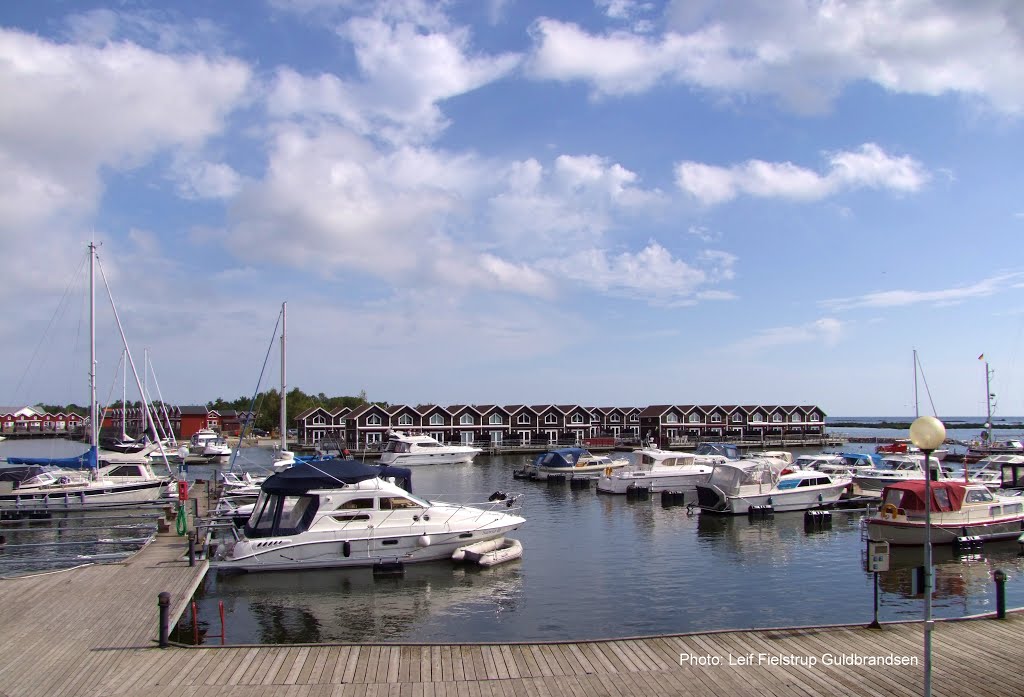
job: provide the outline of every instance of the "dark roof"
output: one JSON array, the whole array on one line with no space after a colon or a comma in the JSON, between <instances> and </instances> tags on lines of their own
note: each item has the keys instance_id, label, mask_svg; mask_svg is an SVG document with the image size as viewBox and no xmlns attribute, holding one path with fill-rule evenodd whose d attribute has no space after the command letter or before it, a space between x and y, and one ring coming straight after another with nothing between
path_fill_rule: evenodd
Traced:
<instances>
[{"instance_id":1,"label":"dark roof","mask_svg":"<svg viewBox=\"0 0 1024 697\"><path fill-rule=\"evenodd\" d=\"M206 415L210 412L206 406L180 406L178 409L180 414L185 415Z\"/></svg>"},{"instance_id":2,"label":"dark roof","mask_svg":"<svg viewBox=\"0 0 1024 697\"><path fill-rule=\"evenodd\" d=\"M293 466L281 472L272 475L265 480L261 487L262 491L272 494L294 495L316 490L339 488L343 484L353 484L376 477L394 477L397 483L411 493L411 472L408 468L379 465L372 465L349 459L337 459L305 463Z\"/></svg>"}]
</instances>

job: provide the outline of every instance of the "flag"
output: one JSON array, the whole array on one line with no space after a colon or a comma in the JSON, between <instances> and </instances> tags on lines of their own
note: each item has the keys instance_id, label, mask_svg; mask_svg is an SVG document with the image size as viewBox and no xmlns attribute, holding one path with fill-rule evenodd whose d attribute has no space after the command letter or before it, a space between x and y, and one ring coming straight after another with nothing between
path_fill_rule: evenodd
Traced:
<instances>
[{"instance_id":1,"label":"flag","mask_svg":"<svg viewBox=\"0 0 1024 697\"><path fill-rule=\"evenodd\" d=\"M984 354L982 354L978 356L978 360L983 360L984 358Z\"/></svg>"}]
</instances>

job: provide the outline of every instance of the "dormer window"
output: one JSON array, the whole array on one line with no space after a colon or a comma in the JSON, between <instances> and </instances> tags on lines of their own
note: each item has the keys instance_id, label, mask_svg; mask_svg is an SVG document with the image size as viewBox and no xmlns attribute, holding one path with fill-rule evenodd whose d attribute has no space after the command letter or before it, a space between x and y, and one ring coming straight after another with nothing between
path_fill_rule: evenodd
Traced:
<instances>
[{"instance_id":1,"label":"dormer window","mask_svg":"<svg viewBox=\"0 0 1024 697\"><path fill-rule=\"evenodd\" d=\"M557 418L554 413L549 413L545 415L544 422L546 424L557 424Z\"/></svg>"},{"instance_id":2,"label":"dormer window","mask_svg":"<svg viewBox=\"0 0 1024 697\"><path fill-rule=\"evenodd\" d=\"M382 421L380 416L376 414L371 414L367 419L366 424L373 426L377 426L381 425Z\"/></svg>"},{"instance_id":3,"label":"dormer window","mask_svg":"<svg viewBox=\"0 0 1024 697\"><path fill-rule=\"evenodd\" d=\"M436 413L430 416L429 423L432 426L440 426L444 425L444 417L440 414Z\"/></svg>"},{"instance_id":4,"label":"dormer window","mask_svg":"<svg viewBox=\"0 0 1024 697\"><path fill-rule=\"evenodd\" d=\"M620 421L620 416L617 414L614 414L610 415L609 420L612 423L619 423Z\"/></svg>"},{"instance_id":5,"label":"dormer window","mask_svg":"<svg viewBox=\"0 0 1024 697\"><path fill-rule=\"evenodd\" d=\"M695 413L690 415L688 419L689 423L699 423L701 422L700 415Z\"/></svg>"},{"instance_id":6,"label":"dormer window","mask_svg":"<svg viewBox=\"0 0 1024 697\"><path fill-rule=\"evenodd\" d=\"M772 417L772 422L775 423L781 423L783 419L781 415L779 414L774 414Z\"/></svg>"},{"instance_id":7,"label":"dormer window","mask_svg":"<svg viewBox=\"0 0 1024 697\"><path fill-rule=\"evenodd\" d=\"M406 414L402 414L397 421L400 426L411 426L413 423L413 419L410 415Z\"/></svg>"},{"instance_id":8,"label":"dormer window","mask_svg":"<svg viewBox=\"0 0 1024 697\"><path fill-rule=\"evenodd\" d=\"M467 413L461 416L459 421L460 425L473 425L474 421L472 415Z\"/></svg>"},{"instance_id":9,"label":"dormer window","mask_svg":"<svg viewBox=\"0 0 1024 697\"><path fill-rule=\"evenodd\" d=\"M517 424L524 425L530 425L530 418L528 414L524 413L517 416Z\"/></svg>"},{"instance_id":10,"label":"dormer window","mask_svg":"<svg viewBox=\"0 0 1024 697\"><path fill-rule=\"evenodd\" d=\"M574 413L571 417L571 423L576 424L581 424L584 420L582 415L578 413Z\"/></svg>"},{"instance_id":11,"label":"dormer window","mask_svg":"<svg viewBox=\"0 0 1024 697\"><path fill-rule=\"evenodd\" d=\"M714 423L721 423L722 421L721 415L716 413L711 416L711 422Z\"/></svg>"},{"instance_id":12,"label":"dormer window","mask_svg":"<svg viewBox=\"0 0 1024 697\"><path fill-rule=\"evenodd\" d=\"M488 422L491 425L503 425L503 419L501 415L497 413L494 413L490 415Z\"/></svg>"},{"instance_id":13,"label":"dormer window","mask_svg":"<svg viewBox=\"0 0 1024 697\"><path fill-rule=\"evenodd\" d=\"M665 422L669 424L674 424L679 423L679 416L674 412L668 414L665 418Z\"/></svg>"},{"instance_id":14,"label":"dormer window","mask_svg":"<svg viewBox=\"0 0 1024 697\"><path fill-rule=\"evenodd\" d=\"M742 416L740 413L736 413L732 415L731 420L734 423L741 423L742 421Z\"/></svg>"}]
</instances>

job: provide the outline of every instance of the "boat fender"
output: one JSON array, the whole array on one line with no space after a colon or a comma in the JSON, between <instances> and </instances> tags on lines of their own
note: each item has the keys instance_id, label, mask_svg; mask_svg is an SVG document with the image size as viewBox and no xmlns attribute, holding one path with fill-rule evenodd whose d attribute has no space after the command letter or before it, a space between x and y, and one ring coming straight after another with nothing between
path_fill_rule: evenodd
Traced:
<instances>
[{"instance_id":1,"label":"boat fender","mask_svg":"<svg viewBox=\"0 0 1024 697\"><path fill-rule=\"evenodd\" d=\"M343 556L347 558L351 555L351 543L348 541L344 541L342 548Z\"/></svg>"},{"instance_id":2,"label":"boat fender","mask_svg":"<svg viewBox=\"0 0 1024 697\"><path fill-rule=\"evenodd\" d=\"M888 503L883 505L881 509L881 514L883 518L890 518L895 519L897 515L898 510L896 506L892 503Z\"/></svg>"},{"instance_id":3,"label":"boat fender","mask_svg":"<svg viewBox=\"0 0 1024 697\"><path fill-rule=\"evenodd\" d=\"M417 540L417 544L421 547L427 547L431 545L431 538L428 534L424 534L419 536Z\"/></svg>"},{"instance_id":4,"label":"boat fender","mask_svg":"<svg viewBox=\"0 0 1024 697\"><path fill-rule=\"evenodd\" d=\"M612 472L613 471L611 467L605 467L604 472L605 476L611 476Z\"/></svg>"}]
</instances>

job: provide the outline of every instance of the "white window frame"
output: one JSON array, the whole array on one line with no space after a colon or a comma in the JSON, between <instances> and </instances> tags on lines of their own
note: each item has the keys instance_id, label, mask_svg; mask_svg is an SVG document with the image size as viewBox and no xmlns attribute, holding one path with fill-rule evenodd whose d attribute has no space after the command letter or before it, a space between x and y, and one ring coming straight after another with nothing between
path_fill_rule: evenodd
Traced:
<instances>
[{"instance_id":1,"label":"white window frame","mask_svg":"<svg viewBox=\"0 0 1024 697\"><path fill-rule=\"evenodd\" d=\"M471 425L475 425L475 422L471 414L465 413L460 416L459 425L462 426Z\"/></svg>"},{"instance_id":2,"label":"white window frame","mask_svg":"<svg viewBox=\"0 0 1024 697\"><path fill-rule=\"evenodd\" d=\"M441 414L435 413L430 416L429 423L430 426L444 426L444 418Z\"/></svg>"},{"instance_id":3,"label":"white window frame","mask_svg":"<svg viewBox=\"0 0 1024 697\"><path fill-rule=\"evenodd\" d=\"M398 421L398 426L412 426L414 422L413 417L408 414L400 414Z\"/></svg>"},{"instance_id":4,"label":"white window frame","mask_svg":"<svg viewBox=\"0 0 1024 697\"><path fill-rule=\"evenodd\" d=\"M366 420L366 424L370 426L378 426L382 425L382 420L379 414L370 414Z\"/></svg>"},{"instance_id":5,"label":"white window frame","mask_svg":"<svg viewBox=\"0 0 1024 697\"><path fill-rule=\"evenodd\" d=\"M500 413L492 413L489 417L488 421L489 425L504 425L504 421Z\"/></svg>"}]
</instances>

